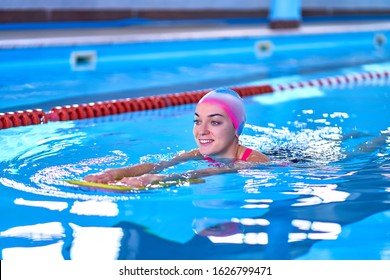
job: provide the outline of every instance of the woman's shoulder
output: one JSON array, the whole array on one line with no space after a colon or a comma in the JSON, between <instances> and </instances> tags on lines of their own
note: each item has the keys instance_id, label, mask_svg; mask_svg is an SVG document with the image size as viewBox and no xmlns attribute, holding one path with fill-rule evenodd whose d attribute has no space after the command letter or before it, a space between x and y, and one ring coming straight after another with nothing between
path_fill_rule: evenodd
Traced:
<instances>
[{"instance_id":1,"label":"woman's shoulder","mask_svg":"<svg viewBox=\"0 0 390 280\"><path fill-rule=\"evenodd\" d=\"M264 154L256 150L252 150L250 154L246 160L248 162L254 162L265 163L270 161L268 157Z\"/></svg>"}]
</instances>

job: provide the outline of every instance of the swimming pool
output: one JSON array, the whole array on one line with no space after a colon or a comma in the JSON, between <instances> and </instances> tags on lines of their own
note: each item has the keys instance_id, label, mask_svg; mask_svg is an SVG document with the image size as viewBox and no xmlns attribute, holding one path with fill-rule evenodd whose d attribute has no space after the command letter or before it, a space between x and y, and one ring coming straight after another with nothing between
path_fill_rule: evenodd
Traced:
<instances>
[{"instance_id":1,"label":"swimming pool","mask_svg":"<svg viewBox=\"0 0 390 280\"><path fill-rule=\"evenodd\" d=\"M339 67L385 62L389 60L389 54L387 39L390 35L388 29L330 34L295 34L256 36L256 29L247 35L218 38L181 38L174 41L162 38L155 41L137 41L130 43L111 42L107 44L79 44L72 42L63 45L43 47L39 45L16 47L12 45L0 46L0 111L4 112L38 108L47 111L56 106L140 96L148 96L217 87L227 85L240 84L262 79L266 83L267 79L329 70Z\"/></svg>"},{"instance_id":2,"label":"swimming pool","mask_svg":"<svg viewBox=\"0 0 390 280\"><path fill-rule=\"evenodd\" d=\"M23 126L0 130L1 143L0 162L1 169L0 244L1 259L24 258L89 260L106 259L305 259L390 259L389 149L390 115L388 104L390 86L388 75L335 85L293 86L297 81L311 81L341 75L389 70L385 55L373 63L363 63L370 55L358 61L361 66L336 68L338 62L327 67L327 71L301 74L317 67L292 66L288 71L265 72L254 67L234 81L228 79L237 76L230 72L215 83L215 75L193 80L188 78L186 84L215 86L224 83L238 82L242 85L271 84L280 91L245 98L248 112L248 122L244 129L241 140L245 145L262 151L272 156L272 163L261 168L240 171L239 173L207 177L205 183L179 186L138 193L110 193L81 189L65 183L63 179L81 179L84 175L108 168L163 159L196 146L192 138L193 104L75 121L51 122L41 125ZM189 162L168 170L169 174L202 167L203 163ZM54 104L61 99L36 100L34 96L32 104ZM157 84L159 88L182 75L174 75ZM310 58L310 65L327 60ZM58 83L48 84L51 90L58 88ZM169 89L180 89L180 85L172 84ZM16 102L7 108L16 108L20 103ZM265 74L254 80L253 74ZM227 57L224 66L232 65ZM238 69L246 69L240 64Z\"/></svg>"}]
</instances>

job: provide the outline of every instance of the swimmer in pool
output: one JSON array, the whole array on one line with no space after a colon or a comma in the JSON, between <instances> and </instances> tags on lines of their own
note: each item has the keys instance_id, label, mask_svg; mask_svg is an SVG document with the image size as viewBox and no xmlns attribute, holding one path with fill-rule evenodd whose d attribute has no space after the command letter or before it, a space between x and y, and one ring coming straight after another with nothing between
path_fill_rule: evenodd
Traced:
<instances>
[{"instance_id":1,"label":"swimmer in pool","mask_svg":"<svg viewBox=\"0 0 390 280\"><path fill-rule=\"evenodd\" d=\"M194 115L194 123L193 132L198 148L187 152L181 153L169 160L156 163L144 163L124 168L108 169L98 174L87 175L84 179L86 181L100 183L111 183L115 182L134 188L145 186L154 182L181 179L185 179L198 178L218 174L236 172L246 166L245 162L258 163L264 163L269 162L268 157L262 153L243 146L239 142L239 137L244 127L246 120L246 113L243 99L234 91L226 88L222 88L207 93L197 104ZM214 166L206 169L190 171L180 174L157 174L162 170L171 166L184 162L190 160L205 160L213 163Z\"/></svg>"}]
</instances>

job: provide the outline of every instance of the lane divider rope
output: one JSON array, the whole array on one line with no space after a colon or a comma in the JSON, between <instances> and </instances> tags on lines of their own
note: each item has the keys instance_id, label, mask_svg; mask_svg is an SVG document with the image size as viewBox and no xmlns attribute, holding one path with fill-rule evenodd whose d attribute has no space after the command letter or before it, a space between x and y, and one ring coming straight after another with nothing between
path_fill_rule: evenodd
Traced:
<instances>
[{"instance_id":1,"label":"lane divider rope","mask_svg":"<svg viewBox=\"0 0 390 280\"><path fill-rule=\"evenodd\" d=\"M197 103L209 90L202 90L198 91L194 91L162 95L146 97L132 98L90 103L86 104L78 104L54 107L48 112L38 109L13 112L4 113L0 113L0 129L4 129L13 127L33 125L56 121L65 121L99 117L132 112L164 108L166 107ZM297 82L272 86L268 85L248 86L232 87L241 97L245 97L262 94L307 87L337 87L349 84L356 84L390 77L390 72L386 70L369 72L355 73L342 76L337 76Z\"/></svg>"}]
</instances>

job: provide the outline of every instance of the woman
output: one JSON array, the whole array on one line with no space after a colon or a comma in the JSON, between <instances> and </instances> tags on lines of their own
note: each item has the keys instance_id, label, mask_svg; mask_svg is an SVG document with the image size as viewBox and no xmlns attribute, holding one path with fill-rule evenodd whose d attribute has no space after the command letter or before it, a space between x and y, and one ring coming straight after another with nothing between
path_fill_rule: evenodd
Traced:
<instances>
[{"instance_id":1,"label":"woman","mask_svg":"<svg viewBox=\"0 0 390 280\"><path fill-rule=\"evenodd\" d=\"M194 125L193 132L198 148L191 151L182 153L167 161L163 161L156 164L150 163L139 164L125 168L111 169L106 170L99 174L89 175L84 178L85 181L101 183L109 183L116 182L120 184L135 188L148 185L154 182L171 180L196 178L223 173L235 172L244 167L243 162L267 163L269 160L266 155L259 152L243 146L239 144L239 137L245 124L246 118L245 108L243 99L234 91L226 88L222 88L207 93L197 104L194 116ZM205 160L213 163L213 167L200 170L189 171L182 174L170 174L168 175L156 174L166 168L188 160Z\"/></svg>"}]
</instances>

